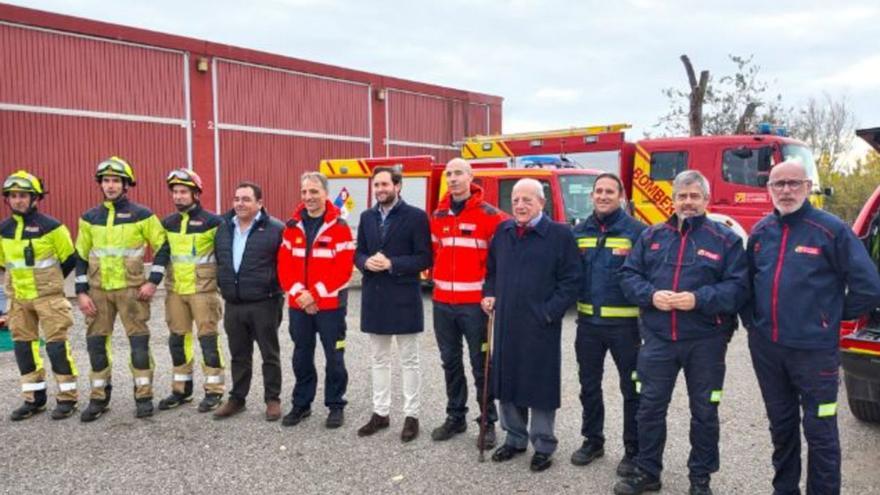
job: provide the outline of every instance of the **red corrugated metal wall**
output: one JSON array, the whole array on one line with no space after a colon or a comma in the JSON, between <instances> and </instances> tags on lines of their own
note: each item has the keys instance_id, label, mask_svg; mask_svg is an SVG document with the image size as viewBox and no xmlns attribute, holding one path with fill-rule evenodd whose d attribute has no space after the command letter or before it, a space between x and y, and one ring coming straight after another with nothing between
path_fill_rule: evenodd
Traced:
<instances>
[{"instance_id":1,"label":"red corrugated metal wall","mask_svg":"<svg viewBox=\"0 0 880 495\"><path fill-rule=\"evenodd\" d=\"M167 211L167 193L161 183L168 168L187 165L187 131L185 126L184 54L4 24L0 24L0 112L0 173L7 174L19 168L31 170L43 177L50 192L46 205L47 210L74 230L80 213L102 200L93 176L96 163L112 154L124 157L134 166L138 184L130 194L133 200L145 202L160 211Z\"/></svg>"},{"instance_id":2,"label":"red corrugated metal wall","mask_svg":"<svg viewBox=\"0 0 880 495\"><path fill-rule=\"evenodd\" d=\"M101 199L93 178L94 166L102 159L116 153L133 163L140 183L130 195L162 215L172 210L163 178L172 167L191 166L207 180L206 206L228 210L235 184L246 179L263 184L269 211L285 218L299 198L298 176L306 170L314 170L321 159L428 153L444 161L458 155L455 144L467 135L500 132L501 98L398 79L207 42L0 4L0 176L25 167L45 177L50 193L45 209L74 229L78 215Z\"/></svg>"}]
</instances>

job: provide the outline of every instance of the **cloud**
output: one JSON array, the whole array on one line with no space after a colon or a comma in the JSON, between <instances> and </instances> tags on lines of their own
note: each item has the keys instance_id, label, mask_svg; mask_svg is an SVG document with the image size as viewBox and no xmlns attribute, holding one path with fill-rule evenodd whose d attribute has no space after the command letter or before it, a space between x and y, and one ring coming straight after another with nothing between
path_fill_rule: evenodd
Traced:
<instances>
[{"instance_id":1,"label":"cloud","mask_svg":"<svg viewBox=\"0 0 880 495\"><path fill-rule=\"evenodd\" d=\"M569 88L549 87L540 88L535 94L534 98L539 101L545 103L572 103L578 101L581 96L581 91L579 90Z\"/></svg>"},{"instance_id":2,"label":"cloud","mask_svg":"<svg viewBox=\"0 0 880 495\"><path fill-rule=\"evenodd\" d=\"M832 86L859 90L872 89L880 89L880 55L874 55L862 59L842 69L816 81L815 85L821 87Z\"/></svg>"}]
</instances>

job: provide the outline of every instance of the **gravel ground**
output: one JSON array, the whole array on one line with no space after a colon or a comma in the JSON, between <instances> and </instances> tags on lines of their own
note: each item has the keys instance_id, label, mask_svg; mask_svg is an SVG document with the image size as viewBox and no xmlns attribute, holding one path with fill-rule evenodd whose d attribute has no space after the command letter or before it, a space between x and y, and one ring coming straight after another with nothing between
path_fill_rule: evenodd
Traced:
<instances>
[{"instance_id":1,"label":"gravel ground","mask_svg":"<svg viewBox=\"0 0 880 495\"><path fill-rule=\"evenodd\" d=\"M573 346L575 325L573 313L565 319L563 346L563 406L557 415L556 433L560 441L553 468L543 473L530 473L526 455L504 464L478 463L475 443L478 427L473 422L466 433L444 443L432 443L429 432L444 419L445 393L438 351L430 329L422 336L422 434L416 441L405 445L398 440L402 421L399 373L395 370L391 428L370 438L357 438L356 431L370 416L369 348L366 336L358 331L359 292L354 290L348 320L347 364L350 376L345 426L334 432L323 427L322 385L311 417L293 429L264 421L258 352L248 411L221 423L197 412L193 404L143 420L135 420L128 361L128 344L119 324L113 341L115 392L111 411L96 423L82 424L75 418L56 423L46 414L21 423L11 423L7 416L18 404L18 375L12 352L0 353L0 489L4 493L216 493L285 491L299 493L610 493L615 480L614 469L621 455L621 409L616 372L609 356L606 366L606 456L581 469L570 464L567 457L581 444L579 390ZM730 347L724 398L721 408L721 471L712 478L716 493L770 493L772 472L768 426L743 333L738 333ZM841 386L840 428L842 437L844 494L880 493L880 426L861 423L850 414ZM687 493L688 415L684 383L679 381L670 410L663 480L665 493ZM157 369L156 401L170 392L170 364L161 302L153 304L152 343ZM75 358L81 373L80 390L87 390L87 364L82 317L78 314L72 337ZM293 379L289 361L293 348L284 322L280 329L284 383L283 402L286 413ZM431 321L429 297L425 297L427 322ZM324 363L319 347L316 361Z\"/></svg>"}]
</instances>

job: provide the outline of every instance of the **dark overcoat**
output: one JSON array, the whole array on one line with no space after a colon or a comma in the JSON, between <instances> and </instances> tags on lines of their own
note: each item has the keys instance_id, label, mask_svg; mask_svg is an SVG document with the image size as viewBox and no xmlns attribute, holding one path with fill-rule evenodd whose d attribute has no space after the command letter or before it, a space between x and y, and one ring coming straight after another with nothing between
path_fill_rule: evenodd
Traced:
<instances>
[{"instance_id":1,"label":"dark overcoat","mask_svg":"<svg viewBox=\"0 0 880 495\"><path fill-rule=\"evenodd\" d=\"M496 397L503 402L511 402L517 406L548 410L559 408L561 391L561 321L566 311L576 301L581 277L580 257L573 234L568 226L553 222L545 216L520 238L513 220L508 220L500 225L490 245L483 296L496 297L492 367L490 373Z\"/></svg>"},{"instance_id":2,"label":"dark overcoat","mask_svg":"<svg viewBox=\"0 0 880 495\"><path fill-rule=\"evenodd\" d=\"M355 264L363 274L361 317L361 330L368 333L383 334L409 334L423 331L424 322L420 276L421 272L431 267L433 261L431 247L429 220L425 212L400 200L389 212L384 240L381 231L381 214L376 206L361 213L357 236ZM392 262L391 271L373 272L366 269L365 264L368 258L380 251Z\"/></svg>"}]
</instances>

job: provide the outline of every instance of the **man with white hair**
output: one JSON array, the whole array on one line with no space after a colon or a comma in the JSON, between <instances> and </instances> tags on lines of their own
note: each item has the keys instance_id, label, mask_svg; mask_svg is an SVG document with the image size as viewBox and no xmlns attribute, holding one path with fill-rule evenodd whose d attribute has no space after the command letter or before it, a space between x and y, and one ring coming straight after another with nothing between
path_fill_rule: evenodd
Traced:
<instances>
[{"instance_id":1,"label":"man with white hair","mask_svg":"<svg viewBox=\"0 0 880 495\"><path fill-rule=\"evenodd\" d=\"M543 471L552 465L551 457L557 446L557 440L553 433L555 410L560 407L561 345L561 321L566 311L576 300L581 277L580 260L573 234L567 226L553 222L542 213L545 202L542 184L534 179L520 179L512 190L513 219L502 222L491 242L487 261L482 306L487 313L495 312L494 329L494 345L490 377L495 395L500 402L501 424L507 434L504 444L492 454L493 462L507 461L524 452L530 440L535 450L530 466L531 471Z\"/></svg>"},{"instance_id":2,"label":"man with white hair","mask_svg":"<svg viewBox=\"0 0 880 495\"><path fill-rule=\"evenodd\" d=\"M666 414L679 370L684 371L690 401L691 423L691 451L688 463L691 495L711 494L710 476L719 469L719 432L718 407L722 395L728 335L726 317L737 312L748 297L748 272L741 238L724 225L706 218L706 207L709 201L709 183L698 171L689 170L680 173L673 182L673 203L675 212L668 221L651 227L643 231L623 266L621 284L625 296L640 308L640 319L643 344L639 352L636 375L640 401L637 417L638 445L634 473L615 484L614 494L631 495L661 489L662 456L666 439Z\"/></svg>"},{"instance_id":3,"label":"man with white hair","mask_svg":"<svg viewBox=\"0 0 880 495\"><path fill-rule=\"evenodd\" d=\"M804 432L809 448L806 490L808 494L839 494L841 485L841 457L836 414L840 363L838 344L840 320L860 317L880 304L880 277L864 246L845 223L832 214L813 208L807 200L812 184L802 163L789 161L773 166L767 185L775 210L756 225L748 242L747 255L754 297L741 315L749 333L749 347L768 416L774 449L772 459L775 472L773 482L774 494L798 493L801 471L801 440L799 421L803 422Z\"/></svg>"},{"instance_id":4,"label":"man with white hair","mask_svg":"<svg viewBox=\"0 0 880 495\"><path fill-rule=\"evenodd\" d=\"M462 340L466 341L476 391L475 398L480 402L484 376L484 363L487 350L486 339L487 316L480 308L481 295L489 244L499 224L506 216L499 210L483 200L483 189L473 183L473 173L468 162L460 158L449 160L444 172L448 190L432 215L431 228L434 258L433 327L441 357L447 394L446 419L431 435L434 441L445 441L467 430L467 384L462 357ZM486 432L478 437L478 448L492 449L495 445L495 425L497 414L493 396L489 395L478 422L486 425Z\"/></svg>"}]
</instances>

